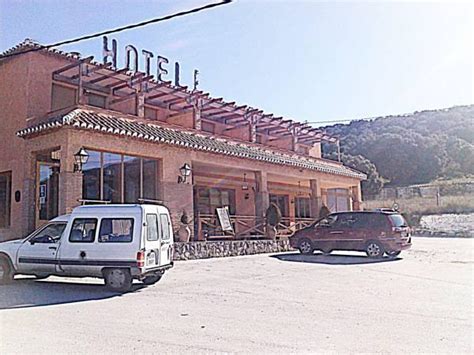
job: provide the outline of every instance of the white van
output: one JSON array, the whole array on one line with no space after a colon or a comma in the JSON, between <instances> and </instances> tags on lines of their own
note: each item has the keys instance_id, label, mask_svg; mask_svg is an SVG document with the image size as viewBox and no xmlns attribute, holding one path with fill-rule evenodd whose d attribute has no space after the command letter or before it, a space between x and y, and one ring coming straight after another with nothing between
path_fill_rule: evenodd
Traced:
<instances>
[{"instance_id":1,"label":"white van","mask_svg":"<svg viewBox=\"0 0 474 355\"><path fill-rule=\"evenodd\" d=\"M173 233L168 209L160 205L92 205L76 207L70 215L57 217L24 239L0 243L0 282L4 283L12 279L15 274L28 274L42 278L50 275L104 278L107 287L116 291L126 291L130 289L133 279L141 280L146 284L152 284L160 280L165 271L172 267Z\"/></svg>"}]
</instances>

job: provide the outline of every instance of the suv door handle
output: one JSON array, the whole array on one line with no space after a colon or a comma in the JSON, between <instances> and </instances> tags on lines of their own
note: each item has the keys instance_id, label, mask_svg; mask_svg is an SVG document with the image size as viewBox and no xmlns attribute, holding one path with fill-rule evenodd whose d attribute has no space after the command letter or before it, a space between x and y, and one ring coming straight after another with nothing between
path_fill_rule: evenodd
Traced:
<instances>
[{"instance_id":1,"label":"suv door handle","mask_svg":"<svg viewBox=\"0 0 474 355\"><path fill-rule=\"evenodd\" d=\"M57 250L57 247L55 246L50 246L49 249L52 250Z\"/></svg>"},{"instance_id":2,"label":"suv door handle","mask_svg":"<svg viewBox=\"0 0 474 355\"><path fill-rule=\"evenodd\" d=\"M330 232L330 234L341 234L344 232L340 231L334 231Z\"/></svg>"}]
</instances>

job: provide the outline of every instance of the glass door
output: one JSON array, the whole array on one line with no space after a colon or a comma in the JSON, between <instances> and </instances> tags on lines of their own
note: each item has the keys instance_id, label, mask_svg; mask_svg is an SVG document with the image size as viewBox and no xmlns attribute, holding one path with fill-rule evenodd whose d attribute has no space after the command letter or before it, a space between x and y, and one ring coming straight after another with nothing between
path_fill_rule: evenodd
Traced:
<instances>
[{"instance_id":1,"label":"glass door","mask_svg":"<svg viewBox=\"0 0 474 355\"><path fill-rule=\"evenodd\" d=\"M45 223L45 222L58 216L58 206L59 184L59 164L39 162L37 164L37 179L36 184L37 188L36 195L37 196L36 201L37 210L36 219L36 227L37 227Z\"/></svg>"}]
</instances>

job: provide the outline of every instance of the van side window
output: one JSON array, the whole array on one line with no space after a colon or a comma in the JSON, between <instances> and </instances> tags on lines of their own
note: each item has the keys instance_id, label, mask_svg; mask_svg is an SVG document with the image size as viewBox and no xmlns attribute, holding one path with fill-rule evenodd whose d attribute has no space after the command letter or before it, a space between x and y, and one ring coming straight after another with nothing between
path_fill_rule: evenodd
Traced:
<instances>
[{"instance_id":1,"label":"van side window","mask_svg":"<svg viewBox=\"0 0 474 355\"><path fill-rule=\"evenodd\" d=\"M162 231L162 239L164 240L168 240L171 238L170 231L170 225L168 215L164 214L160 214L160 219Z\"/></svg>"},{"instance_id":2,"label":"van side window","mask_svg":"<svg viewBox=\"0 0 474 355\"><path fill-rule=\"evenodd\" d=\"M110 243L131 242L133 235L133 219L129 218L103 218L101 221L101 225L100 227L98 241L102 243Z\"/></svg>"},{"instance_id":3,"label":"van side window","mask_svg":"<svg viewBox=\"0 0 474 355\"><path fill-rule=\"evenodd\" d=\"M148 214L146 215L147 229L147 240L150 241L156 241L159 239L158 236L158 219L156 214Z\"/></svg>"},{"instance_id":4,"label":"van side window","mask_svg":"<svg viewBox=\"0 0 474 355\"><path fill-rule=\"evenodd\" d=\"M90 243L94 242L97 223L97 219L91 218L79 218L74 220L69 237L69 241L75 243L75 242L80 243Z\"/></svg>"}]
</instances>

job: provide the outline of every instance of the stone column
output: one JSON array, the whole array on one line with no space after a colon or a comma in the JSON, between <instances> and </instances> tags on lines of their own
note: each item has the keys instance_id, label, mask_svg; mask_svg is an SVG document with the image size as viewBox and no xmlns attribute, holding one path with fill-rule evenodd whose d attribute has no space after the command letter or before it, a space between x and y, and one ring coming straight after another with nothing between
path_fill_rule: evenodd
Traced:
<instances>
[{"instance_id":1,"label":"stone column","mask_svg":"<svg viewBox=\"0 0 474 355\"><path fill-rule=\"evenodd\" d=\"M68 145L62 145L60 151L60 164L59 183L58 214L63 214L70 213L74 207L81 205L78 200L82 199L82 183L83 177L82 172L74 172L74 155L80 148L80 146Z\"/></svg>"},{"instance_id":2,"label":"stone column","mask_svg":"<svg viewBox=\"0 0 474 355\"><path fill-rule=\"evenodd\" d=\"M311 213L312 217L317 218L319 217L319 212L322 206L322 202L321 191L320 183L319 181L315 179L311 179L310 182L310 195Z\"/></svg>"},{"instance_id":3,"label":"stone column","mask_svg":"<svg viewBox=\"0 0 474 355\"><path fill-rule=\"evenodd\" d=\"M361 193L360 182L358 185L354 186L351 187L352 205L352 210L356 211L361 210L362 210L362 200Z\"/></svg>"},{"instance_id":4,"label":"stone column","mask_svg":"<svg viewBox=\"0 0 474 355\"><path fill-rule=\"evenodd\" d=\"M21 236L25 236L35 229L37 206L35 185L36 171L36 156L29 151L29 147L27 144L27 152L25 153L23 177L24 175L23 186L21 192L21 208L22 212L21 231Z\"/></svg>"},{"instance_id":5,"label":"stone column","mask_svg":"<svg viewBox=\"0 0 474 355\"><path fill-rule=\"evenodd\" d=\"M159 199L163 201L164 205L169 208L171 216L174 233L176 238L177 232L180 226L180 221L184 210L191 221L189 227L191 230L191 240L194 236L194 212L193 189L193 181L192 176L187 177L187 181L184 183L178 183L178 178L180 174L179 168L186 162L192 166L191 161L186 161L186 158L178 159L172 156L163 159L160 168L160 176L159 183L160 187L159 192Z\"/></svg>"}]
</instances>

